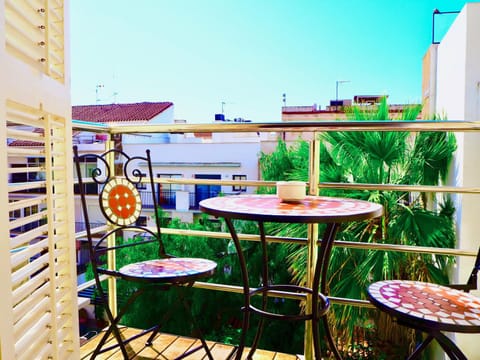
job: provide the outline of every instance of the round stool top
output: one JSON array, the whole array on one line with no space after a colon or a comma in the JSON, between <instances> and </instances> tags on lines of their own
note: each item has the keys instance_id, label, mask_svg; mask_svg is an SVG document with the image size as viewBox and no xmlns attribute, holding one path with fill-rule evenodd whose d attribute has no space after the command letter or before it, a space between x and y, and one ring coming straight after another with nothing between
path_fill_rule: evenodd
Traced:
<instances>
[{"instance_id":1,"label":"round stool top","mask_svg":"<svg viewBox=\"0 0 480 360\"><path fill-rule=\"evenodd\" d=\"M217 266L215 262L207 259L197 258L164 258L144 261L123 266L118 272L126 278L135 279L149 279L150 281L167 282L177 282L185 280L193 280L204 277L209 276L213 274Z\"/></svg>"},{"instance_id":2,"label":"round stool top","mask_svg":"<svg viewBox=\"0 0 480 360\"><path fill-rule=\"evenodd\" d=\"M370 300L378 307L396 317L432 328L445 331L464 332L473 333L480 332L480 299L472 294L440 285L416 281L398 280L387 280L373 283L368 288Z\"/></svg>"}]
</instances>

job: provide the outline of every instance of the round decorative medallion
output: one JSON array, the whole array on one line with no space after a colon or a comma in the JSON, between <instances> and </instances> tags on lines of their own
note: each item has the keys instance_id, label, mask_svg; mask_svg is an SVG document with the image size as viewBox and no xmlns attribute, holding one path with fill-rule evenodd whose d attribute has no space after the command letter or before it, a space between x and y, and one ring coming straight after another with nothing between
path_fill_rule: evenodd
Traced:
<instances>
[{"instance_id":1,"label":"round decorative medallion","mask_svg":"<svg viewBox=\"0 0 480 360\"><path fill-rule=\"evenodd\" d=\"M112 222L119 225L130 225L136 222L141 212L141 200L139 192L132 183L125 179L117 178L109 181L103 188L100 199L100 204L107 218Z\"/></svg>"}]
</instances>

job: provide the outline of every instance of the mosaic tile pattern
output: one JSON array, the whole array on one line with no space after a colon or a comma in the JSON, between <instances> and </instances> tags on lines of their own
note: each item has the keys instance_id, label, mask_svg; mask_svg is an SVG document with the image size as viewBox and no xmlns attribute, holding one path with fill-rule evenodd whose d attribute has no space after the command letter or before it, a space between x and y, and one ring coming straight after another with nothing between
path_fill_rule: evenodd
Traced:
<instances>
[{"instance_id":1,"label":"mosaic tile pattern","mask_svg":"<svg viewBox=\"0 0 480 360\"><path fill-rule=\"evenodd\" d=\"M229 196L212 198L200 201L200 205L203 210L209 213L218 212L248 216L255 218L259 216L271 217L274 221L282 221L282 217L289 218L295 217L295 221L302 222L302 218L305 222L325 221L334 220L339 222L365 219L382 215L382 206L378 204L360 200L348 198L325 197L317 196L308 196L303 200L296 202L283 202L280 198L275 195L238 195L236 196Z\"/></svg>"},{"instance_id":2,"label":"mosaic tile pattern","mask_svg":"<svg viewBox=\"0 0 480 360\"><path fill-rule=\"evenodd\" d=\"M480 299L472 294L440 285L415 281L397 280L390 280L377 282L369 286L368 291L370 296L374 302L378 302L381 307L395 311L400 316L404 316L411 319L422 319L429 322L438 324L438 329L451 329L455 328L455 331L472 332L480 331Z\"/></svg>"},{"instance_id":3,"label":"mosaic tile pattern","mask_svg":"<svg viewBox=\"0 0 480 360\"><path fill-rule=\"evenodd\" d=\"M145 261L127 265L121 268L119 272L123 275L130 277L136 277L152 279L156 279L164 281L169 281L181 277L212 275L217 265L216 263L208 259L190 258L169 258L167 259L158 259Z\"/></svg>"},{"instance_id":4,"label":"mosaic tile pattern","mask_svg":"<svg viewBox=\"0 0 480 360\"><path fill-rule=\"evenodd\" d=\"M100 204L109 220L115 224L124 225L130 225L136 222L141 212L141 199L138 190L128 180L120 178L116 178L109 181L103 188L100 199Z\"/></svg>"}]
</instances>

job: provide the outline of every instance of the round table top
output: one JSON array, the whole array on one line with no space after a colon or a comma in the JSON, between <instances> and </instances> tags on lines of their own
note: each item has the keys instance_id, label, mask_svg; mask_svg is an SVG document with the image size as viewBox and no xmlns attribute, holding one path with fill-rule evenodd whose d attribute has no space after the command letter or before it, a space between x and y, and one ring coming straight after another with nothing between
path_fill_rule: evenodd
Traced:
<instances>
[{"instance_id":1,"label":"round table top","mask_svg":"<svg viewBox=\"0 0 480 360\"><path fill-rule=\"evenodd\" d=\"M356 199L318 196L307 196L304 200L296 202L284 202L275 195L256 195L238 195L210 198L201 201L199 205L201 210L211 215L237 219L250 220L280 222L315 223L320 222L344 222L369 219L383 215L383 207L379 204Z\"/></svg>"}]
</instances>

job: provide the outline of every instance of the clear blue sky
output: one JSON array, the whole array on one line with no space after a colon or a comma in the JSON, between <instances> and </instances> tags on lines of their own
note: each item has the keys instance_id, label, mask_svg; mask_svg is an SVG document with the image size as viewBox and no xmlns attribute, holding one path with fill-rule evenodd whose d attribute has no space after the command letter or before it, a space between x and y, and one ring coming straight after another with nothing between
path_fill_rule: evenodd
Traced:
<instances>
[{"instance_id":1,"label":"clear blue sky","mask_svg":"<svg viewBox=\"0 0 480 360\"><path fill-rule=\"evenodd\" d=\"M221 113L223 101L226 118L243 117L257 122L281 120L282 93L286 93L286 105L311 105L315 103L324 108L335 96L336 80L350 80L339 85L339 98L351 98L355 95L389 95L389 103L413 103L421 101L421 76L422 58L432 41L432 9L443 11L461 10L466 1L452 0L179 0L71 0L71 55L72 105L100 104L151 101L172 101L175 105L175 118L198 123L212 123L215 113ZM456 15L436 15L436 40L440 39Z\"/></svg>"}]
</instances>

